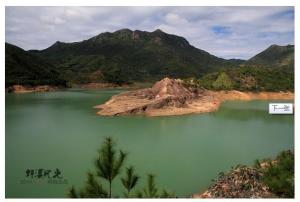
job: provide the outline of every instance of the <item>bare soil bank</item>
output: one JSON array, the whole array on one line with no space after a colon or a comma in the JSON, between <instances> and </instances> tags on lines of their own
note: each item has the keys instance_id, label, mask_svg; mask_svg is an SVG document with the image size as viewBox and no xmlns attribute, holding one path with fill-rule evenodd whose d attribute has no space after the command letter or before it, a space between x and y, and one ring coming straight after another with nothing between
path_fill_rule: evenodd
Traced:
<instances>
[{"instance_id":1,"label":"bare soil bank","mask_svg":"<svg viewBox=\"0 0 300 202\"><path fill-rule=\"evenodd\" d=\"M137 89L142 87L143 86L138 83L130 84L122 84L120 85L112 83L88 83L84 84L71 84L72 87L67 87L69 88L91 89L93 90L96 89L116 89L120 88L125 89ZM41 92L55 91L56 90L65 89L66 87L54 86L44 85L32 86L18 85L14 85L7 88L6 87L6 92L19 93Z\"/></svg>"},{"instance_id":2,"label":"bare soil bank","mask_svg":"<svg viewBox=\"0 0 300 202\"><path fill-rule=\"evenodd\" d=\"M35 87L31 86L15 85L12 86L7 88L6 91L8 92L17 93L21 93L38 92L45 92L54 91L59 89L63 89L63 87L55 86L44 85L34 86Z\"/></svg>"}]
</instances>

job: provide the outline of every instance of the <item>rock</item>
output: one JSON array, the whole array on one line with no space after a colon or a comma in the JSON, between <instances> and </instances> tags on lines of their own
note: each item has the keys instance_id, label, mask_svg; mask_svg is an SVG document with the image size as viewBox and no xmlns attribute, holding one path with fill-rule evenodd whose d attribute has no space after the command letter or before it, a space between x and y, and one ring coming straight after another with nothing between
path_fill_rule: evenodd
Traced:
<instances>
[{"instance_id":1,"label":"rock","mask_svg":"<svg viewBox=\"0 0 300 202\"><path fill-rule=\"evenodd\" d=\"M186 99L191 99L197 97L198 95L189 89L184 86L182 80L176 79L177 80L173 79L165 78L164 79L156 83L151 89L152 93L154 94L155 98L158 98L170 96Z\"/></svg>"}]
</instances>

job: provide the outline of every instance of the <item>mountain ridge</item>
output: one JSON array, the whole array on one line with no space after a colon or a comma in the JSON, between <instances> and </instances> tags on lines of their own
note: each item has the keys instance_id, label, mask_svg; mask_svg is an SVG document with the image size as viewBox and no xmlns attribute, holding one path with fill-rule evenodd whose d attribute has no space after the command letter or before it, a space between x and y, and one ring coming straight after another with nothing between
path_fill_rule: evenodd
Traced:
<instances>
[{"instance_id":1,"label":"mountain ridge","mask_svg":"<svg viewBox=\"0 0 300 202\"><path fill-rule=\"evenodd\" d=\"M88 39L79 42L65 43L57 42L45 49L33 52L59 68L65 76L66 80L71 80L68 78L74 78L82 82L102 82L100 81L109 82L140 81L153 79L158 80L167 76L176 78L194 76L200 76L208 72L221 68L228 68L240 63L232 60L227 60L215 56L205 51L192 46L185 38L178 36L166 33L161 30L156 30L151 32L136 30L122 29L114 32L104 32ZM81 77L85 73L92 74L96 72L100 73L99 74L98 80L92 80L86 77ZM118 78L114 77L118 74Z\"/></svg>"},{"instance_id":2,"label":"mountain ridge","mask_svg":"<svg viewBox=\"0 0 300 202\"><path fill-rule=\"evenodd\" d=\"M249 59L246 63L247 64L264 65L289 66L294 66L294 45L289 44L285 46L281 46L276 44L271 44L268 48L256 55Z\"/></svg>"},{"instance_id":3,"label":"mountain ridge","mask_svg":"<svg viewBox=\"0 0 300 202\"><path fill-rule=\"evenodd\" d=\"M158 29L151 32L138 30L122 29L114 32L104 32L85 40L69 43L57 41L47 48L42 50L34 50L24 51L47 64L51 65L55 71L59 72L61 78L70 83L99 83L104 82L120 84L124 83L150 81L156 81L165 77L180 78L196 77L198 78L221 69L230 69L245 65L250 66L263 66L278 65L293 66L286 62L280 62L280 55L286 52L280 48L278 54L276 46L270 46L269 48L246 61L238 59L225 59L217 57L201 49L194 47L183 37L166 33ZM284 59L290 61L294 58L288 55L294 52L293 46L289 44L289 49L288 53L284 55ZM268 63L270 54L276 54L276 63ZM261 59L268 56L266 61ZM272 51L268 54L270 47ZM5 53L9 54L9 50ZM263 53L267 50L267 54Z\"/></svg>"}]
</instances>

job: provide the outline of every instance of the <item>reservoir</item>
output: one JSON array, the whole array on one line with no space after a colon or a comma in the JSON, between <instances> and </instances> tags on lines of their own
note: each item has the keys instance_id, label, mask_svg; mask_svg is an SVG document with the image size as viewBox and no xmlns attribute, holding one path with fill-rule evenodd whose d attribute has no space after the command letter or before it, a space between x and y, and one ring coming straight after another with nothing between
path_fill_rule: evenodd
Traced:
<instances>
[{"instance_id":1,"label":"reservoir","mask_svg":"<svg viewBox=\"0 0 300 202\"><path fill-rule=\"evenodd\" d=\"M15 198L34 198L49 197L60 198L67 197L67 191L73 185L78 189L84 186L87 171L94 171L94 161L97 156L97 151L105 137L111 136L116 142L117 149L121 149L129 154L124 167L133 165L141 179L134 191L144 187L147 172L156 175L157 186L173 192L179 197L188 197L192 194L204 191L221 172L225 171L238 164L252 165L256 159L274 158L281 150L294 149L294 115L268 115L268 101L230 101L223 103L217 112L202 114L195 114L179 116L159 117L132 116L106 117L96 115L97 110L92 107L104 103L112 96L123 91L121 90L72 90L41 93L13 94L5 94L5 179L6 197ZM50 183L46 180L28 177L26 171L42 169L54 171L58 168L65 183ZM113 196L123 197L124 189L118 176L113 182ZM106 181L102 180L103 186L107 187ZM120 176L125 176L124 168Z\"/></svg>"}]
</instances>

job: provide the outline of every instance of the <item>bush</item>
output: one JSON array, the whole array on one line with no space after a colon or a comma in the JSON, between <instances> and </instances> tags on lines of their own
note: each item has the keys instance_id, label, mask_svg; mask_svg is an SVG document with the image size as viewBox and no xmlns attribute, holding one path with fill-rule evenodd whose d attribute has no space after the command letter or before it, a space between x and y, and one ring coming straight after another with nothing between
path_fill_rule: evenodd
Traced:
<instances>
[{"instance_id":1,"label":"bush","mask_svg":"<svg viewBox=\"0 0 300 202\"><path fill-rule=\"evenodd\" d=\"M285 151L283 152L282 152L277 156L275 160L270 163L268 168L264 170L263 181L270 189L275 194L280 197L287 198L293 198L294 196L294 156L293 152L289 151Z\"/></svg>"}]
</instances>

